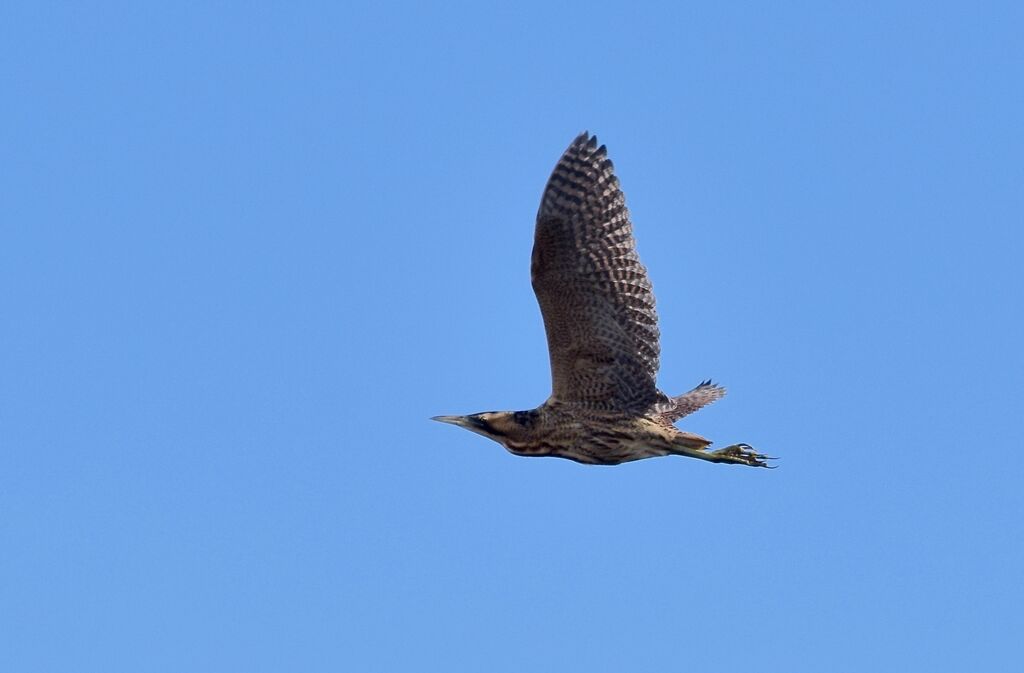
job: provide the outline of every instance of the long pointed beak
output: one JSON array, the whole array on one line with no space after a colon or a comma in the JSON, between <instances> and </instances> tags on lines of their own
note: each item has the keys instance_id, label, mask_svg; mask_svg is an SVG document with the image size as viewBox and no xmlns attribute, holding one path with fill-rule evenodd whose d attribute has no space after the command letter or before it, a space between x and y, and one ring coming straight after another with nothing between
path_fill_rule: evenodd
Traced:
<instances>
[{"instance_id":1,"label":"long pointed beak","mask_svg":"<svg viewBox=\"0 0 1024 673\"><path fill-rule=\"evenodd\" d=\"M431 418L431 420L463 427L467 424L467 420L465 416L436 416Z\"/></svg>"}]
</instances>

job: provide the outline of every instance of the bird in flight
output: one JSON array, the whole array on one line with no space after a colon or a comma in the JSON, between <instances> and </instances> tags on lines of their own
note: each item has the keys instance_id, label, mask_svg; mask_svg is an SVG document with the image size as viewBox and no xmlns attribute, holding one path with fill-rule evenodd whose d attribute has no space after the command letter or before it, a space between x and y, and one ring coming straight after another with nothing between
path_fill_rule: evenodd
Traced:
<instances>
[{"instance_id":1,"label":"bird in flight","mask_svg":"<svg viewBox=\"0 0 1024 673\"><path fill-rule=\"evenodd\" d=\"M655 386L660 350L655 300L647 273L638 256L625 200L605 146L585 131L564 152L547 183L537 216L531 270L532 284L543 316L550 357L552 392L548 400L534 410L486 412L463 416L436 416L433 420L455 425L492 439L515 455L560 457L587 464L611 465L658 456L679 455L713 462L765 467L771 458L742 443L710 451L711 440L676 428L673 423L724 396L725 389L707 380L681 396L669 397Z\"/></svg>"}]
</instances>

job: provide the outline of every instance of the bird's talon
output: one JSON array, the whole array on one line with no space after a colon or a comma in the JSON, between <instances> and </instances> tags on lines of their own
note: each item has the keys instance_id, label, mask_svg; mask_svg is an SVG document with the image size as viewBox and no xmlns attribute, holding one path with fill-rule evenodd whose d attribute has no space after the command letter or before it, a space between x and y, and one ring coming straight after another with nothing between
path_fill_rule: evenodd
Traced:
<instances>
[{"instance_id":1,"label":"bird's talon","mask_svg":"<svg viewBox=\"0 0 1024 673\"><path fill-rule=\"evenodd\" d=\"M759 453L748 444L740 443L712 452L715 455L723 459L721 462L768 468L775 466L770 466L764 461L771 460L775 460L775 458Z\"/></svg>"}]
</instances>

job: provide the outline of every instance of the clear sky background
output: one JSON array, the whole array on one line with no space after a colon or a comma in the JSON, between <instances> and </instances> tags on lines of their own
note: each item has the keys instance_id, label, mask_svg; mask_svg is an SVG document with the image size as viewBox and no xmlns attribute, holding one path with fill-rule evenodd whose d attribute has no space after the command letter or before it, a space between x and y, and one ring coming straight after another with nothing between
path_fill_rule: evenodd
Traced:
<instances>
[{"instance_id":1,"label":"clear sky background","mask_svg":"<svg viewBox=\"0 0 1024 673\"><path fill-rule=\"evenodd\" d=\"M1024 13L1018 3L676 3L660 5L590 4L132 3L4 3L0 18L0 670L16 672L261 671L1021 671L1024 594L1024 374L1021 261L1024 254ZM782 460L773 472L668 457L611 468L511 456L491 441L427 420L432 415L533 407L549 395L549 373L542 323L528 280L534 216L543 184L562 150L584 128L597 133L615 161L660 306L665 391L679 394L709 376L729 387L729 396L682 424L722 445L743 440Z\"/></svg>"}]
</instances>

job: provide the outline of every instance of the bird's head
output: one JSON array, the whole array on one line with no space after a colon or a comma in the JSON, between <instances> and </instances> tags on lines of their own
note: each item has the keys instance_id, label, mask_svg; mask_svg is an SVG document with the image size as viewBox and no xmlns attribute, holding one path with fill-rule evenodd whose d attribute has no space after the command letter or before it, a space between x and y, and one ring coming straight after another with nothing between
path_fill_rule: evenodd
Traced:
<instances>
[{"instance_id":1,"label":"bird's head","mask_svg":"<svg viewBox=\"0 0 1024 673\"><path fill-rule=\"evenodd\" d=\"M463 416L436 416L431 419L440 422L455 425L489 438L501 444L507 449L515 451L511 444L518 444L524 440L536 422L537 416L537 411L502 411L500 412L485 412Z\"/></svg>"}]
</instances>

